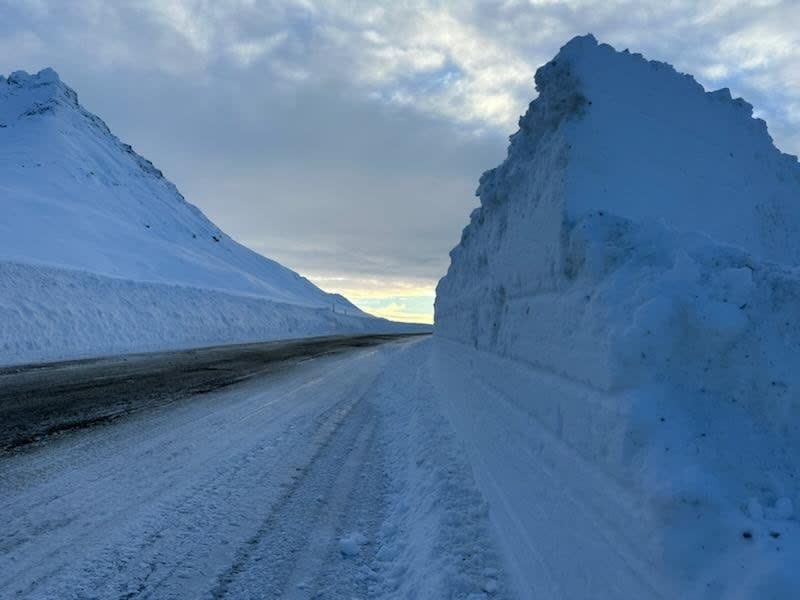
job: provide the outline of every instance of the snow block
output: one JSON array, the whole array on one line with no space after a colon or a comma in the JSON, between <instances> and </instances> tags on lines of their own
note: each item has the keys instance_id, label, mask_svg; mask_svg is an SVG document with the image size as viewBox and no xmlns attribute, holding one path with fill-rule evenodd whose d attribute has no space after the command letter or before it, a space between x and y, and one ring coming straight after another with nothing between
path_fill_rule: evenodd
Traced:
<instances>
[{"instance_id":1,"label":"snow block","mask_svg":"<svg viewBox=\"0 0 800 600\"><path fill-rule=\"evenodd\" d=\"M795 157L780 153L750 105L725 90L712 93L668 65L616 50L588 36L574 39L535 74L538 93L511 139L507 160L480 178L480 207L474 211L437 290L435 325L443 397L450 398L450 417L470 449L497 527L504 532L521 591L546 597L724 597L737 591L779 597L793 577L788 567L798 548L754 518L760 505L786 530L796 531L790 508L800 501L795 457L800 455L800 361L800 168ZM758 538L757 560L743 561L744 541ZM584 578L574 576L571 552L589 569Z\"/></svg>"}]
</instances>

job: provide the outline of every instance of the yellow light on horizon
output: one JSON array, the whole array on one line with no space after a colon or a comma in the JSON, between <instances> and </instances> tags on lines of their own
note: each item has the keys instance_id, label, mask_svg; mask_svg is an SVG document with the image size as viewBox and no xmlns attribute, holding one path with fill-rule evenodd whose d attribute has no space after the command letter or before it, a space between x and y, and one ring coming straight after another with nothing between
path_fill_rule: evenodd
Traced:
<instances>
[{"instance_id":1,"label":"yellow light on horizon","mask_svg":"<svg viewBox=\"0 0 800 600\"><path fill-rule=\"evenodd\" d=\"M435 295L435 281L421 279L411 280L384 280L366 277L355 277L343 275L319 274L308 276L314 283L327 292L341 294L362 310L370 314L395 321L433 324L433 302Z\"/></svg>"},{"instance_id":2,"label":"yellow light on horizon","mask_svg":"<svg viewBox=\"0 0 800 600\"><path fill-rule=\"evenodd\" d=\"M405 311L403 307L395 308L393 304L388 307L375 309L371 307L358 307L367 312L375 316L395 321L413 323L433 324L433 312L427 313L418 313Z\"/></svg>"}]
</instances>

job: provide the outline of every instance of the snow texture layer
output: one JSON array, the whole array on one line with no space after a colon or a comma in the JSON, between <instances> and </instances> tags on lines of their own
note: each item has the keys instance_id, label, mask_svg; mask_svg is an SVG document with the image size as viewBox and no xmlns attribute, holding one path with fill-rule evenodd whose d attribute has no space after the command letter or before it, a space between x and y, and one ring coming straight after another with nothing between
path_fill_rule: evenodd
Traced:
<instances>
[{"instance_id":1,"label":"snow texture layer","mask_svg":"<svg viewBox=\"0 0 800 600\"><path fill-rule=\"evenodd\" d=\"M437 395L439 375L431 358L431 341L426 339L403 347L396 355L379 386L381 401L378 405L386 427L379 431L384 442L385 467L388 478L388 507L378 535L377 571L384 576L373 591L376 598L445 598L471 600L505 599L518 597L509 588L504 567L496 549L499 540L493 535L488 522L488 506L476 486L472 470L444 413L448 404Z\"/></svg>"},{"instance_id":2,"label":"snow texture layer","mask_svg":"<svg viewBox=\"0 0 800 600\"><path fill-rule=\"evenodd\" d=\"M512 137L507 161L481 178L480 201L436 293L436 356L442 397L450 400L450 417L467 446L523 597L792 597L800 578L792 566L800 556L799 530L792 509L800 500L796 471L799 454L800 382L800 168L795 158L779 152L748 104L723 90L707 94L691 77L635 54L619 53L589 36L575 39L536 74L538 94ZM585 570L575 577L576 560Z\"/></svg>"},{"instance_id":3,"label":"snow texture layer","mask_svg":"<svg viewBox=\"0 0 800 600\"><path fill-rule=\"evenodd\" d=\"M101 120L81 107L74 91L61 82L54 70L46 69L33 76L20 71L0 80L0 224L0 262L4 263L2 337L0 341L0 363L105 352L180 347L198 341L217 343L279 337L287 333L355 331L393 327L367 316L341 296L327 294L296 273L241 246L219 230L149 162L115 137ZM179 306L181 298L194 301L198 312L190 315ZM306 327L300 309L283 310L286 304L309 309ZM350 315L344 319L322 316L322 310ZM29 281L21 264L51 267L31 268ZM213 300L222 298L225 313ZM52 331L53 337L34 337ZM202 290L216 291L204 296Z\"/></svg>"}]
</instances>

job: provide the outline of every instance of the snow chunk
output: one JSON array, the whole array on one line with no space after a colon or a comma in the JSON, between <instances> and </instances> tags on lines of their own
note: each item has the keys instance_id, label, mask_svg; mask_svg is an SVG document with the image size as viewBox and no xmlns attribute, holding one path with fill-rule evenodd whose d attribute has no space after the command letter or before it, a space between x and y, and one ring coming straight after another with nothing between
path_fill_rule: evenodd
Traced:
<instances>
[{"instance_id":1,"label":"snow chunk","mask_svg":"<svg viewBox=\"0 0 800 600\"><path fill-rule=\"evenodd\" d=\"M368 542L367 538L359 532L354 532L344 535L339 541L339 548L342 555L346 557L353 557L359 554L362 546L367 544Z\"/></svg>"}]
</instances>

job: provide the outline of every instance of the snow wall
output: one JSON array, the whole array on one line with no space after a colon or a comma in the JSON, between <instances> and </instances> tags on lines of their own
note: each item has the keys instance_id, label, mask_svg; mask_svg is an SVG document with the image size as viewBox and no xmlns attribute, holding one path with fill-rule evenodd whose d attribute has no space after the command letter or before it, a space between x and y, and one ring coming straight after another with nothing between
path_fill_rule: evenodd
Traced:
<instances>
[{"instance_id":1,"label":"snow wall","mask_svg":"<svg viewBox=\"0 0 800 600\"><path fill-rule=\"evenodd\" d=\"M725 90L707 93L691 78L666 65L599 44L589 36L576 38L536 74L537 96L512 137L506 161L480 178L480 202L451 257L451 267L437 288L434 355L451 419L470 453L521 597L788 597L800 584L792 563L800 557L794 507L800 500L796 469L800 448L800 170L796 158L779 152L750 105Z\"/></svg>"},{"instance_id":2,"label":"snow wall","mask_svg":"<svg viewBox=\"0 0 800 600\"><path fill-rule=\"evenodd\" d=\"M224 344L244 343L327 335L387 333L422 333L430 330L428 326L398 323L363 315L360 311L348 312L340 307L316 308L272 301L264 298L243 296L215 290L113 278L95 274L43 266L0 262L0 365L42 362L140 352L186 349Z\"/></svg>"}]
</instances>

